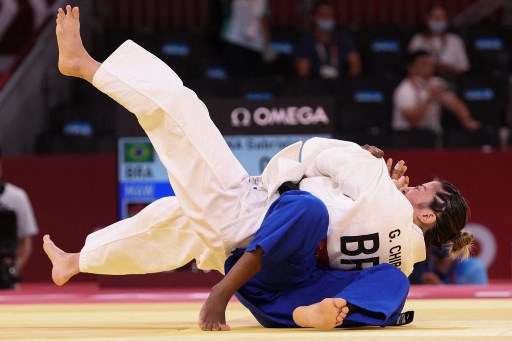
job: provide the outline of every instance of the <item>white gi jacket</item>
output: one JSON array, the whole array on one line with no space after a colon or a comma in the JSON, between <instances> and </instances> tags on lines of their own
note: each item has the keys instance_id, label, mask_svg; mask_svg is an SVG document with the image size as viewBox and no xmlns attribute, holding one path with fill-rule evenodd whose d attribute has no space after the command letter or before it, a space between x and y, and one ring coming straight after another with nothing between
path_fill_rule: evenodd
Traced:
<instances>
[{"instance_id":1,"label":"white gi jacket","mask_svg":"<svg viewBox=\"0 0 512 341\"><path fill-rule=\"evenodd\" d=\"M344 270L361 269L383 263L389 263L399 268L408 276L412 272L414 263L424 260L426 256L424 240L421 229L413 223L413 209L410 203L396 187L390 177L384 160L376 158L356 144L347 141L319 138L314 138L305 142L302 151L302 164L292 162L291 149L297 157L300 143L292 145L275 156L263 173L263 183L271 194L286 178L286 174L297 172L300 168L305 168L305 177L300 183L300 189L311 193L319 198L326 204L329 214L329 225L327 239L327 249L331 268ZM286 154L286 159L281 158Z\"/></svg>"}]
</instances>

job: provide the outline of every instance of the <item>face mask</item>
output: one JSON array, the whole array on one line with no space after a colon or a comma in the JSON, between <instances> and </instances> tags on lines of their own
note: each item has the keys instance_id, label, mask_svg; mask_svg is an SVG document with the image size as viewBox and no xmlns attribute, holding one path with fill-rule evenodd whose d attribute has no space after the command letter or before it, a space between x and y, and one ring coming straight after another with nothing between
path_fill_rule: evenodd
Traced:
<instances>
[{"instance_id":1,"label":"face mask","mask_svg":"<svg viewBox=\"0 0 512 341\"><path fill-rule=\"evenodd\" d=\"M316 21L316 25L317 27L320 31L329 32L333 31L335 27L335 23L334 20L326 19L319 19L317 20Z\"/></svg>"},{"instance_id":2,"label":"face mask","mask_svg":"<svg viewBox=\"0 0 512 341\"><path fill-rule=\"evenodd\" d=\"M432 20L428 22L428 25L431 31L435 33L441 33L445 31L447 27L447 22L443 21L436 21Z\"/></svg>"}]
</instances>

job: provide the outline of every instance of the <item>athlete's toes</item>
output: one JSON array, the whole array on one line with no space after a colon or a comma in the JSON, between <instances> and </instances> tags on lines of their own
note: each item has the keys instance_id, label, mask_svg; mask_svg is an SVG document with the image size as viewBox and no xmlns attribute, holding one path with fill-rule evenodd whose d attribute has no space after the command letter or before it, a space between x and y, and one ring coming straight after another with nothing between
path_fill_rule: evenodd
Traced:
<instances>
[{"instance_id":1,"label":"athlete's toes","mask_svg":"<svg viewBox=\"0 0 512 341\"><path fill-rule=\"evenodd\" d=\"M79 17L79 7L75 7L73 8L72 9L72 13L75 19L78 19Z\"/></svg>"},{"instance_id":2,"label":"athlete's toes","mask_svg":"<svg viewBox=\"0 0 512 341\"><path fill-rule=\"evenodd\" d=\"M346 300L342 298L333 298L332 301L335 306L341 309L341 308L346 306L347 304Z\"/></svg>"},{"instance_id":3,"label":"athlete's toes","mask_svg":"<svg viewBox=\"0 0 512 341\"><path fill-rule=\"evenodd\" d=\"M212 324L212 328L209 330L216 331L229 331L230 329L229 325L226 324L221 322L217 322Z\"/></svg>"},{"instance_id":4,"label":"athlete's toes","mask_svg":"<svg viewBox=\"0 0 512 341\"><path fill-rule=\"evenodd\" d=\"M210 323L206 322L200 322L200 328L204 331L211 331L212 329L212 325Z\"/></svg>"},{"instance_id":5,"label":"athlete's toes","mask_svg":"<svg viewBox=\"0 0 512 341\"><path fill-rule=\"evenodd\" d=\"M60 7L56 17L56 22L58 23L62 22L63 18L64 20L65 15L62 10Z\"/></svg>"}]
</instances>

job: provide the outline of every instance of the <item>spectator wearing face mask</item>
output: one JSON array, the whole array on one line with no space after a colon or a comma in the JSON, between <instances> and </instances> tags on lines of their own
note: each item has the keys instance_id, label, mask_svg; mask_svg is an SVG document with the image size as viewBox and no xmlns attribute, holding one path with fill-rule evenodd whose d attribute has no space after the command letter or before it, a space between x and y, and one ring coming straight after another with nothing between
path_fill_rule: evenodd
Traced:
<instances>
[{"instance_id":1,"label":"spectator wearing face mask","mask_svg":"<svg viewBox=\"0 0 512 341\"><path fill-rule=\"evenodd\" d=\"M443 7L435 6L428 13L426 19L426 26L423 31L414 35L410 42L408 49L411 52L422 50L429 52L435 67L436 74L445 77L455 76L464 72L468 71L470 67L463 40L456 34L448 31L449 23L447 12Z\"/></svg>"},{"instance_id":2,"label":"spectator wearing face mask","mask_svg":"<svg viewBox=\"0 0 512 341\"><path fill-rule=\"evenodd\" d=\"M352 77L360 75L362 70L362 66L361 59L354 40L352 36L348 31L337 29L336 24L334 6L328 1L318 1L313 8L312 15L312 26L310 30L304 34L297 44L295 60L297 75L304 78L314 78L331 79L340 78L348 76Z\"/></svg>"}]
</instances>

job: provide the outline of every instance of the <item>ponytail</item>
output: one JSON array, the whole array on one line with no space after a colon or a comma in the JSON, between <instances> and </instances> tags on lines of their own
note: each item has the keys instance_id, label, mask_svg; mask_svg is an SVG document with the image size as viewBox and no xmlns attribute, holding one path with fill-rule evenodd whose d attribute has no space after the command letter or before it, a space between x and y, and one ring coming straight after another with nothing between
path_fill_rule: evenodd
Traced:
<instances>
[{"instance_id":1,"label":"ponytail","mask_svg":"<svg viewBox=\"0 0 512 341\"><path fill-rule=\"evenodd\" d=\"M465 259L469 257L472 247L473 243L473 236L471 232L465 230L461 230L459 234L447 242L451 247L450 258L454 259L459 257Z\"/></svg>"}]
</instances>

